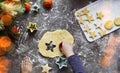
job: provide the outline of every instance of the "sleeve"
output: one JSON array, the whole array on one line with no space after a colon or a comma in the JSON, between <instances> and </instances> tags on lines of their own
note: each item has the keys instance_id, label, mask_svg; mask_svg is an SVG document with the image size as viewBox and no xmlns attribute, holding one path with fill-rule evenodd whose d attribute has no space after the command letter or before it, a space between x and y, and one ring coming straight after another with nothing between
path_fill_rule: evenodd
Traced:
<instances>
[{"instance_id":1,"label":"sleeve","mask_svg":"<svg viewBox=\"0 0 120 73\"><path fill-rule=\"evenodd\" d=\"M68 61L71 66L73 70L73 73L86 73L85 69L80 61L79 57L77 55L73 55L69 57L68 60Z\"/></svg>"}]
</instances>

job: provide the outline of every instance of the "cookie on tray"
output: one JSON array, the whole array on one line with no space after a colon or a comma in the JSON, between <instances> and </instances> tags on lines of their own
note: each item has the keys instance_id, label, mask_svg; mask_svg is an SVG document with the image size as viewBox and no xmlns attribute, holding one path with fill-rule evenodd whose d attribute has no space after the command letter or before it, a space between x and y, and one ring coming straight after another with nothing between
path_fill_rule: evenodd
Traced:
<instances>
[{"instance_id":1,"label":"cookie on tray","mask_svg":"<svg viewBox=\"0 0 120 73\"><path fill-rule=\"evenodd\" d=\"M113 20L107 20L104 25L105 29L110 30L112 29L114 25L112 21Z\"/></svg>"},{"instance_id":2,"label":"cookie on tray","mask_svg":"<svg viewBox=\"0 0 120 73\"><path fill-rule=\"evenodd\" d=\"M115 18L114 23L116 26L120 26L120 17L116 17L118 18Z\"/></svg>"},{"instance_id":3,"label":"cookie on tray","mask_svg":"<svg viewBox=\"0 0 120 73\"><path fill-rule=\"evenodd\" d=\"M97 17L98 19L102 19L104 16L102 12L97 12Z\"/></svg>"}]
</instances>

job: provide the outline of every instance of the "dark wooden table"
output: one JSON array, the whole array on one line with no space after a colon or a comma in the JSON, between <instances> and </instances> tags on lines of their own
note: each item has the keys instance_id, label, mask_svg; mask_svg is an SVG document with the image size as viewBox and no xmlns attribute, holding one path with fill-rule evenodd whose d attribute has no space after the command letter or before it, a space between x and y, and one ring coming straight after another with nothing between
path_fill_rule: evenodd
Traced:
<instances>
[{"instance_id":1,"label":"dark wooden table","mask_svg":"<svg viewBox=\"0 0 120 73\"><path fill-rule=\"evenodd\" d=\"M119 70L120 72L120 60L118 56L116 56L116 64L108 68L101 68L98 64L98 60L102 53L105 48L109 35L106 36L91 43L90 43L86 40L84 35L75 19L74 12L75 14L75 11L81 8L82 8L90 3L96 1L94 0L53 0L53 7L49 10L43 8L42 3L40 0L30 0L35 2L33 2L33 3L37 2L40 6L40 8L39 13L35 14L31 12L27 13L29 14L24 14L24 15L17 18L16 18L14 22L19 26L21 32L21 36L20 36L18 41L16 42L18 46L15 49L15 51L8 55L9 57L12 61L12 66L9 72L10 73L20 73L20 67L23 57L28 56L30 57L33 63L33 72L31 73L42 73L41 70L41 65L44 64L48 63L52 68L53 69L49 72L52 73L72 73L71 70L70 66L67 68L60 70L59 70L57 65L55 64L55 60L53 59L46 58L40 55L38 51L38 42L42 36L46 31L50 31L58 29L65 29L69 31L73 36L75 40L75 44L74 49L75 51L79 56L85 67L87 71L87 73L113 73L113 71L117 71ZM33 35L29 35L26 28L28 24L30 21L35 22L37 23L38 31ZM116 30L114 34L120 35L119 34L120 30Z\"/></svg>"}]
</instances>

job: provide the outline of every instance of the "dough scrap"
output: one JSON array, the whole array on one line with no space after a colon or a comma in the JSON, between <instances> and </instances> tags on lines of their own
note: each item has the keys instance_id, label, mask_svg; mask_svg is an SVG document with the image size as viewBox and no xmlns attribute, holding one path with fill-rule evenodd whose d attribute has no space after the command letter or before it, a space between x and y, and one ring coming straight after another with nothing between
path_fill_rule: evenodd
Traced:
<instances>
[{"instance_id":1,"label":"dough scrap","mask_svg":"<svg viewBox=\"0 0 120 73\"><path fill-rule=\"evenodd\" d=\"M118 18L115 18L114 23L116 26L120 26L120 17L116 17Z\"/></svg>"},{"instance_id":2,"label":"dough scrap","mask_svg":"<svg viewBox=\"0 0 120 73\"><path fill-rule=\"evenodd\" d=\"M39 51L42 55L46 57L53 58L58 56L62 56L63 55L59 50L59 45L61 42L66 40L67 41L71 43L72 45L74 43L74 39L72 35L66 30L55 30L57 31L49 32L49 31L44 34L39 42L38 46L39 50ZM46 47L45 43L50 43L48 42L53 41L53 44L57 46L53 49L53 53L51 50L45 50L47 49L47 45Z\"/></svg>"},{"instance_id":3,"label":"dough scrap","mask_svg":"<svg viewBox=\"0 0 120 73\"><path fill-rule=\"evenodd\" d=\"M104 26L107 30L111 30L113 27L113 22L110 20L109 20L105 22Z\"/></svg>"}]
</instances>

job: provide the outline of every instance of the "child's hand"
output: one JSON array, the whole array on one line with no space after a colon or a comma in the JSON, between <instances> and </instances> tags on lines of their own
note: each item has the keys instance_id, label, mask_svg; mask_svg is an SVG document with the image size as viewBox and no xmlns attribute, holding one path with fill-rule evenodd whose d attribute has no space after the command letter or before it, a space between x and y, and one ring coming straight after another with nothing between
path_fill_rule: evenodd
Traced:
<instances>
[{"instance_id":1,"label":"child's hand","mask_svg":"<svg viewBox=\"0 0 120 73\"><path fill-rule=\"evenodd\" d=\"M71 45L69 42L65 41L61 43L60 43L59 47L61 52L68 58L69 57L73 55L74 55L72 43Z\"/></svg>"}]
</instances>

